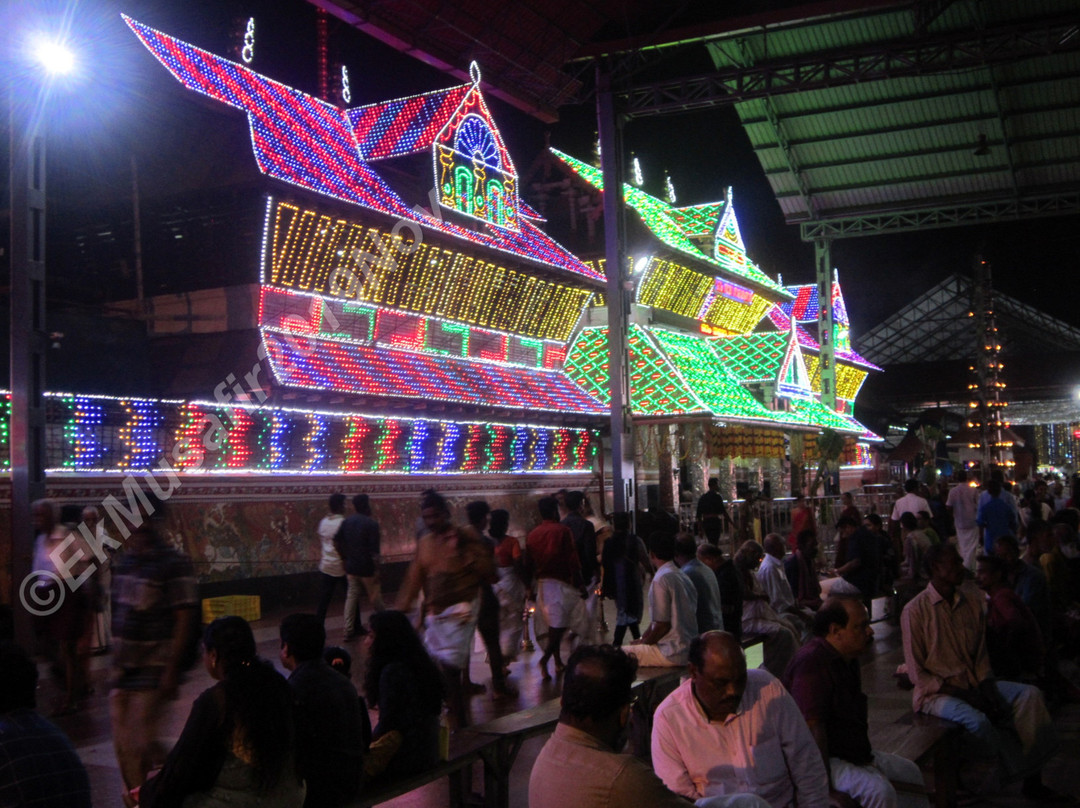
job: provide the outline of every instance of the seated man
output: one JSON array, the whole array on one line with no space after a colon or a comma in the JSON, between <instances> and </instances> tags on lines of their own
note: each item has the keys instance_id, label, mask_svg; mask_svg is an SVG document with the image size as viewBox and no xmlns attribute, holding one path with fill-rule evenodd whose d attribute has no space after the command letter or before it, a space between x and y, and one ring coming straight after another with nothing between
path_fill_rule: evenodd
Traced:
<instances>
[{"instance_id":1,"label":"seated man","mask_svg":"<svg viewBox=\"0 0 1080 808\"><path fill-rule=\"evenodd\" d=\"M845 562L837 566L835 572L850 587L860 594L867 609L878 590L882 571L882 546L880 538L868 527L846 517L841 517L836 524L837 534L846 544ZM841 594L835 587L834 592Z\"/></svg>"},{"instance_id":2,"label":"seated man","mask_svg":"<svg viewBox=\"0 0 1080 808\"><path fill-rule=\"evenodd\" d=\"M703 544L697 547L697 558L712 571L717 581L720 598L723 629L734 635L741 642L742 630L743 595L739 573L730 557L725 559L722 551L717 547L709 544Z\"/></svg>"},{"instance_id":3,"label":"seated man","mask_svg":"<svg viewBox=\"0 0 1080 808\"><path fill-rule=\"evenodd\" d=\"M563 686L559 723L537 757L529 778L529 805L535 808L605 808L612 806L631 808L689 808L690 802L668 790L654 772L638 758L620 752L626 740L633 701L632 687L637 669L636 660L619 649L608 646L583 645L574 651L568 661ZM741 803L748 808L764 808L764 802L756 801ZM699 805L714 805L705 801Z\"/></svg>"},{"instance_id":4,"label":"seated man","mask_svg":"<svg viewBox=\"0 0 1080 808\"><path fill-rule=\"evenodd\" d=\"M781 616L773 609L754 572L765 556L764 550L756 542L748 541L741 546L732 560L739 574L743 590L742 628L744 637L763 634L763 661L761 667L778 677L782 675L801 644L799 628L792 622L789 616Z\"/></svg>"},{"instance_id":5,"label":"seated man","mask_svg":"<svg viewBox=\"0 0 1080 808\"><path fill-rule=\"evenodd\" d=\"M289 672L288 683L293 696L297 733L298 765L307 783L305 806L342 806L355 799L360 786L364 747L362 706L356 690L347 676L342 676L324 660L325 628L315 614L294 614L286 616L280 626L280 661Z\"/></svg>"},{"instance_id":6,"label":"seated man","mask_svg":"<svg viewBox=\"0 0 1080 808\"><path fill-rule=\"evenodd\" d=\"M1041 799L1057 796L1041 782L1040 769L1055 749L1051 720L1038 687L994 679L985 642L986 620L978 593L963 587L964 567L955 546L945 543L928 549L925 558L931 577L929 585L905 607L901 619L906 670L914 685L913 709L959 723L967 732L965 736L972 758L993 761L1006 779L1024 778L1023 792L1028 798ZM1009 720L1019 738L1020 750L995 724L1002 719Z\"/></svg>"},{"instance_id":7,"label":"seated man","mask_svg":"<svg viewBox=\"0 0 1080 808\"><path fill-rule=\"evenodd\" d=\"M61 730L36 712L37 667L26 652L8 640L0 640L0 806L64 806L68 808L91 808L91 790L87 771L71 743Z\"/></svg>"},{"instance_id":8,"label":"seated man","mask_svg":"<svg viewBox=\"0 0 1080 808\"><path fill-rule=\"evenodd\" d=\"M756 575L762 589L768 596L770 605L779 614L789 618L800 631L800 639L804 641L809 638L812 615L811 611L796 604L795 597L784 568L784 560L787 550L787 545L783 537L775 533L766 536L763 542L764 555ZM802 531L797 535L801 536L808 531Z\"/></svg>"},{"instance_id":9,"label":"seated man","mask_svg":"<svg viewBox=\"0 0 1080 808\"><path fill-rule=\"evenodd\" d=\"M633 641L629 649L642 667L665 666L680 666L686 664L689 643L697 633L697 592L692 582L674 563L675 538L671 533L656 532L651 535L648 544L650 561L656 571L648 592L649 608L652 622L640 639Z\"/></svg>"},{"instance_id":10,"label":"seated man","mask_svg":"<svg viewBox=\"0 0 1080 808\"><path fill-rule=\"evenodd\" d=\"M797 652L782 681L798 705L821 752L830 776L832 801L843 806L851 803L842 797L849 797L864 808L891 808L898 805L915 807L929 805L925 794L898 793L891 781L912 784L919 790L924 790L923 776L916 764L898 756L872 750L868 734L868 703L861 686L859 656L873 637L867 610L856 596L829 597L815 616L814 638Z\"/></svg>"},{"instance_id":11,"label":"seated man","mask_svg":"<svg viewBox=\"0 0 1080 808\"><path fill-rule=\"evenodd\" d=\"M697 606L696 613L698 633L714 630L724 630L724 625L722 615L720 590L716 574L697 557L697 543L693 535L685 532L676 537L674 562L687 576L693 584L697 593Z\"/></svg>"},{"instance_id":12,"label":"seated man","mask_svg":"<svg viewBox=\"0 0 1080 808\"><path fill-rule=\"evenodd\" d=\"M732 636L724 632L709 632L693 639L689 653L690 678L658 706L654 719L651 749L654 768L669 789L692 799L753 793L774 808L825 808L828 804L828 778L820 752L795 702L776 678L764 670L747 670L742 649Z\"/></svg>"},{"instance_id":13,"label":"seated man","mask_svg":"<svg viewBox=\"0 0 1080 808\"><path fill-rule=\"evenodd\" d=\"M1026 677L1037 678L1042 675L1045 654L1042 633L1033 614L1007 583L1005 562L1000 557L981 555L977 556L975 580L978 586L986 595L987 618L986 641L991 667L996 676L1003 679L1021 681Z\"/></svg>"},{"instance_id":14,"label":"seated man","mask_svg":"<svg viewBox=\"0 0 1080 808\"><path fill-rule=\"evenodd\" d=\"M784 571L798 607L816 611L821 605L821 586L815 562L818 556L819 544L816 533L812 531L803 531L798 535L796 550L783 563Z\"/></svg>"}]
</instances>

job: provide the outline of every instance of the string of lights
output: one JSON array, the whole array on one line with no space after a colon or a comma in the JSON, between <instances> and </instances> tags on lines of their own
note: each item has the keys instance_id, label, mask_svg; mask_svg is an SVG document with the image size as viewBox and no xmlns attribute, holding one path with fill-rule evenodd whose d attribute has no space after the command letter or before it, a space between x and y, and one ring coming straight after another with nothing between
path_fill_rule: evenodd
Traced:
<instances>
[{"instance_id":1,"label":"string of lights","mask_svg":"<svg viewBox=\"0 0 1080 808\"><path fill-rule=\"evenodd\" d=\"M163 459L182 473L266 473L281 474L400 473L465 473L578 472L590 470L598 443L592 431L582 428L407 418L198 402L182 402L63 394L49 398L49 417L62 426L62 439L48 448L49 473L127 472L156 470ZM0 453L8 459L8 419L0 419ZM11 408L9 395L0 400L0 413L6 416Z\"/></svg>"}]
</instances>

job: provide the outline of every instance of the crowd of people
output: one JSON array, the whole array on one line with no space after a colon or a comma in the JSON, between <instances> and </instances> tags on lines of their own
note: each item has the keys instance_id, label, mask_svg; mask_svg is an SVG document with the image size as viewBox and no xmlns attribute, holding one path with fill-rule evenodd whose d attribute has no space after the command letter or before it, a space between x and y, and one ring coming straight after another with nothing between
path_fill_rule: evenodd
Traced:
<instances>
[{"instance_id":1,"label":"crowd of people","mask_svg":"<svg viewBox=\"0 0 1080 808\"><path fill-rule=\"evenodd\" d=\"M540 675L562 677L561 723L536 760L528 788L533 806L684 805L689 799L706 808L929 805L921 772L914 763L872 748L859 662L871 642L870 601L887 594L900 626L914 710L954 721L964 729L962 784L978 794L1015 779L1033 800L1059 800L1041 781L1041 768L1056 749L1046 700L1076 696L1080 550L1077 546L1078 511L1045 480L1017 492L994 472L983 487L959 473L948 490L928 490L912 479L890 513L887 532L878 514L861 514L849 495L836 522L834 563L822 566L815 508L806 498L791 533L744 541L730 558L717 545L723 530L732 526L715 480L699 505L696 533L657 520L644 540L633 532L630 514L596 515L583 492L567 491L538 499L538 523L523 539L510 535L509 513L472 501L458 523L446 498L431 489L421 496L417 546L391 611L381 602L380 528L366 496L329 496L327 516L318 525L320 593L315 613L290 615L280 623L280 668L259 657L251 628L241 617L220 617L202 631L202 664L215 683L195 699L178 743L164 755L158 723L190 659L196 628L196 584L190 560L161 538L158 506L111 559L110 597L90 588L74 612L41 624L69 708L88 685L84 664L100 611L110 609L113 677L109 712L127 806L345 806L369 788L431 768L439 758L441 715L452 730L469 724L468 696L488 689L468 677L475 634L485 644L494 699L515 696L511 671L520 650L526 602L535 601ZM3 726L41 743L62 773L54 783L70 805L89 804L86 776L64 735L33 710L36 670L20 649L4 644ZM638 667L686 668L687 678L654 708L646 759L620 754L630 723ZM346 586L343 641L362 640L364 670L359 689L352 684L350 651L327 643L325 615L341 582ZM80 514L38 505L40 553L73 534ZM614 601L616 619L610 645L594 646L604 597ZM748 670L744 647L762 643L762 667ZM360 611L361 591L373 609L365 624ZM28 775L13 787L0 776L0 788L32 788Z\"/></svg>"}]
</instances>

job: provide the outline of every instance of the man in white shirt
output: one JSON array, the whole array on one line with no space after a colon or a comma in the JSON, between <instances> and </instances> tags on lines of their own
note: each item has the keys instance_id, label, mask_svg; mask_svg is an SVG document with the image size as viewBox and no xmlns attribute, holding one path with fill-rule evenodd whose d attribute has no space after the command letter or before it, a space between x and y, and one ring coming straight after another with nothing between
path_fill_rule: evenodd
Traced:
<instances>
[{"instance_id":1,"label":"man in white shirt","mask_svg":"<svg viewBox=\"0 0 1080 808\"><path fill-rule=\"evenodd\" d=\"M787 551L787 544L780 534L773 533L766 536L763 542L765 554L756 574L758 580L769 599L769 603L778 614L790 616L799 629L801 635L800 639L805 642L810 637L813 615L810 610L801 608L796 604L794 594L785 572L783 561Z\"/></svg>"},{"instance_id":2,"label":"man in white shirt","mask_svg":"<svg viewBox=\"0 0 1080 808\"><path fill-rule=\"evenodd\" d=\"M655 714L650 745L654 769L670 790L694 800L726 796L736 805L744 794L753 793L775 808L826 808L829 804L829 783L822 756L796 703L776 678L762 669L748 670L740 644L727 632L710 632L694 639L689 650L690 678L662 702Z\"/></svg>"},{"instance_id":3,"label":"man in white shirt","mask_svg":"<svg viewBox=\"0 0 1080 808\"><path fill-rule=\"evenodd\" d=\"M958 547L965 567L971 570L975 570L975 562L980 546L980 533L976 518L980 492L978 487L969 486L967 474L962 468L954 476L955 485L949 492L946 503L949 514L953 521L956 533Z\"/></svg>"},{"instance_id":4,"label":"man in white shirt","mask_svg":"<svg viewBox=\"0 0 1080 808\"><path fill-rule=\"evenodd\" d=\"M673 534L655 533L648 540L650 560L656 572L648 592L651 625L639 639L634 641L628 649L638 660L641 667L686 665L689 643L697 634L697 593L692 582L673 562L675 541Z\"/></svg>"},{"instance_id":5,"label":"man in white shirt","mask_svg":"<svg viewBox=\"0 0 1080 808\"><path fill-rule=\"evenodd\" d=\"M917 516L920 511L932 511L926 499L918 495L919 481L913 478L905 481L905 495L896 500L890 518L890 523L898 523L901 515L905 512L909 512Z\"/></svg>"},{"instance_id":6,"label":"man in white shirt","mask_svg":"<svg viewBox=\"0 0 1080 808\"><path fill-rule=\"evenodd\" d=\"M321 594L316 612L320 622L324 622L327 611L337 585L347 586L345 566L334 540L344 520L346 497L341 492L330 495L328 504L329 512L320 522L317 529L320 541L321 555L319 566L321 585Z\"/></svg>"}]
</instances>

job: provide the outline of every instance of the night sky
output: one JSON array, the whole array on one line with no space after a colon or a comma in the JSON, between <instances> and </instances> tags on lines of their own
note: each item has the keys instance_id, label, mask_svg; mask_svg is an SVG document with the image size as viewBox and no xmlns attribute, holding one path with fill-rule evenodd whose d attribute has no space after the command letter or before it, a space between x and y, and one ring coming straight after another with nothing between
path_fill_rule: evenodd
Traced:
<instances>
[{"instance_id":1,"label":"night sky","mask_svg":"<svg viewBox=\"0 0 1080 808\"><path fill-rule=\"evenodd\" d=\"M300 0L273 2L211 2L207 0L83 0L71 21L72 37L86 71L59 89L50 118L49 217L62 217L82 206L100 204L130 193L130 154L138 156L141 192L148 197L180 188L212 187L258 175L243 114L183 89L143 47L120 19L120 12L220 55L231 55L248 16L256 16L255 70L308 92L316 93L314 9ZM992 260L996 288L1080 327L1077 304L1080 228L1077 218L1055 219L833 242L833 261L839 270L856 338L952 272L967 271L979 250ZM625 133L625 151L639 156L645 175L645 190L662 197L664 171L671 175L681 205L721 199L725 186L733 186L742 232L751 257L772 275L781 273L786 284L813 281L813 248L799 240L797 227L787 227L733 109L717 110L630 122ZM354 105L452 86L458 81L401 54L331 18L331 58L349 66ZM552 145L584 159L590 158L596 127L593 103L562 109L560 123L548 126L489 96L492 109L521 173L528 167L549 133ZM47 17L47 3L8 4L6 27L11 32L30 12Z\"/></svg>"}]
</instances>

